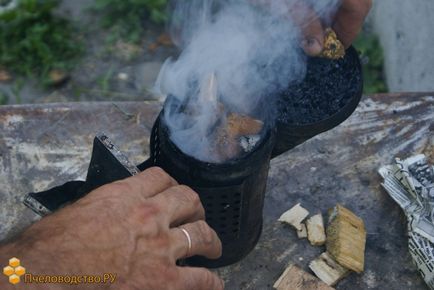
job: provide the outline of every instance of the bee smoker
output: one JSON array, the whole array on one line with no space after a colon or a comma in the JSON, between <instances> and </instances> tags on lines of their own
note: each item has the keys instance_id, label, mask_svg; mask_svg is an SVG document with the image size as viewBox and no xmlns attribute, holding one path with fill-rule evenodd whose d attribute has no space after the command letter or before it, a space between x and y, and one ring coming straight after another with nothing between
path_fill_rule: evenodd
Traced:
<instances>
[{"instance_id":1,"label":"bee smoker","mask_svg":"<svg viewBox=\"0 0 434 290\"><path fill-rule=\"evenodd\" d=\"M292 85L278 96L278 117L275 126L267 131L253 150L242 157L219 164L208 163L196 159L182 152L170 139L169 130L161 113L154 124L151 134L150 159L135 167L127 159L106 135L99 135L95 138L93 151L86 181L71 181L61 186L37 193L29 193L24 202L28 206L41 215L50 213L67 204L75 201L99 186L136 174L151 166L160 166L180 183L192 187L199 195L205 209L207 222L215 230L222 241L223 249L223 256L215 261L199 257L187 259L186 264L208 267L222 267L239 261L254 248L260 236L262 228L262 214L266 184L270 160L311 138L340 124L352 114L361 99L363 85L360 62L355 48L348 48L345 58L338 60L330 60L315 58L309 59L307 74L303 82Z\"/></svg>"}]
</instances>

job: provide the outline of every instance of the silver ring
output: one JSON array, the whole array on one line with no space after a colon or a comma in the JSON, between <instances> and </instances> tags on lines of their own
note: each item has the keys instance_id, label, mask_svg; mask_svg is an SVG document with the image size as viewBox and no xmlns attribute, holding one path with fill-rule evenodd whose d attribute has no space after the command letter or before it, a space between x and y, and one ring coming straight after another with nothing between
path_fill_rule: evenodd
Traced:
<instances>
[{"instance_id":1,"label":"silver ring","mask_svg":"<svg viewBox=\"0 0 434 290\"><path fill-rule=\"evenodd\" d=\"M188 243L188 247L187 256L188 256L191 250L192 246L192 242L191 237L187 230L186 230L183 228L179 228L185 235L187 239Z\"/></svg>"}]
</instances>

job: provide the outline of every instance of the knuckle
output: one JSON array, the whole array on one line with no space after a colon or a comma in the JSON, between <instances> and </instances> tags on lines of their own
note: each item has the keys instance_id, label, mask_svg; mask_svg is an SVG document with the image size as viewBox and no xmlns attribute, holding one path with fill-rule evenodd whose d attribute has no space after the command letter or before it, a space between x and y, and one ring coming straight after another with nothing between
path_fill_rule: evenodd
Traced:
<instances>
[{"instance_id":1,"label":"knuckle","mask_svg":"<svg viewBox=\"0 0 434 290\"><path fill-rule=\"evenodd\" d=\"M128 181L124 180L119 180L121 181L116 181L112 183L105 185L104 185L99 189L102 191L106 194L115 193L115 194L119 194L129 192L133 189L132 188Z\"/></svg>"},{"instance_id":2,"label":"knuckle","mask_svg":"<svg viewBox=\"0 0 434 290\"><path fill-rule=\"evenodd\" d=\"M187 202L192 203L195 205L197 205L201 204L200 198L198 194L189 187L185 185L178 185L177 187L176 185L176 190L182 192L182 196Z\"/></svg>"},{"instance_id":3,"label":"knuckle","mask_svg":"<svg viewBox=\"0 0 434 290\"><path fill-rule=\"evenodd\" d=\"M152 167L148 169L145 172L154 178L154 179L167 182L171 181L171 177L161 168L159 167Z\"/></svg>"},{"instance_id":4,"label":"knuckle","mask_svg":"<svg viewBox=\"0 0 434 290\"><path fill-rule=\"evenodd\" d=\"M149 184L150 183L154 183L158 185L163 186L166 188L170 188L170 187L178 185L178 183L167 173L161 168L159 167L151 167L142 173L136 176L139 178L141 183L145 182Z\"/></svg>"},{"instance_id":5,"label":"knuckle","mask_svg":"<svg viewBox=\"0 0 434 290\"><path fill-rule=\"evenodd\" d=\"M198 228L202 241L205 245L208 245L213 244L214 240L214 233L210 226L204 221L203 222L202 220L197 222Z\"/></svg>"},{"instance_id":6,"label":"knuckle","mask_svg":"<svg viewBox=\"0 0 434 290\"><path fill-rule=\"evenodd\" d=\"M142 227L143 231L145 234L147 238L155 239L159 239L161 237L162 233L162 229L159 223L154 219L152 219L145 222Z\"/></svg>"},{"instance_id":7,"label":"knuckle","mask_svg":"<svg viewBox=\"0 0 434 290\"><path fill-rule=\"evenodd\" d=\"M154 218L159 215L162 211L162 207L156 202L149 200L147 201L142 203L141 207L140 205L141 211L142 213L148 217L153 218Z\"/></svg>"},{"instance_id":8,"label":"knuckle","mask_svg":"<svg viewBox=\"0 0 434 290\"><path fill-rule=\"evenodd\" d=\"M154 236L158 235L160 231L159 218L158 218L162 210L159 205L150 201L147 201L137 206L134 216L134 223L142 225Z\"/></svg>"}]
</instances>

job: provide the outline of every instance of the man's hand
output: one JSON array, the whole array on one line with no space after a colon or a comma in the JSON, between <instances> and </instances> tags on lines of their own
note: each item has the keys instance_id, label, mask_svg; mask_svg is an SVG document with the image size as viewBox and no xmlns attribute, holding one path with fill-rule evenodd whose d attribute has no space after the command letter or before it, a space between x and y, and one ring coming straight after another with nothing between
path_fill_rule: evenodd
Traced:
<instances>
[{"instance_id":1,"label":"man's hand","mask_svg":"<svg viewBox=\"0 0 434 290\"><path fill-rule=\"evenodd\" d=\"M160 168L151 168L136 176L104 186L92 192L74 204L65 208L33 225L14 242L0 248L0 257L4 264L13 256L19 257L29 272L47 275L101 275L105 273L113 273L117 274L115 283L111 285L80 285L79 289L107 289L168 290L172 289L187 290L220 290L224 288L222 280L205 268L177 267L176 260L195 255L202 255L209 258L218 258L222 252L221 243L216 234L204 221L204 209L197 194L188 187L180 185ZM59 284L29 284L29 289L62 289L66 286ZM0 288L7 288L6 279L1 279ZM182 229L188 232L191 239L191 249L187 235Z\"/></svg>"},{"instance_id":2,"label":"man's hand","mask_svg":"<svg viewBox=\"0 0 434 290\"><path fill-rule=\"evenodd\" d=\"M349 47L357 36L361 29L365 19L371 8L372 4L372 0L342 0L342 3L333 21L332 27L336 33L339 39L347 49ZM324 38L324 30L325 28L321 22L312 10L300 2L297 6L292 8L296 22L298 22L302 28L303 36L304 34L303 48L308 55L314 56L320 54L323 48ZM301 10L306 11L300 15L305 16L304 19L297 19L297 15L299 15Z\"/></svg>"}]
</instances>

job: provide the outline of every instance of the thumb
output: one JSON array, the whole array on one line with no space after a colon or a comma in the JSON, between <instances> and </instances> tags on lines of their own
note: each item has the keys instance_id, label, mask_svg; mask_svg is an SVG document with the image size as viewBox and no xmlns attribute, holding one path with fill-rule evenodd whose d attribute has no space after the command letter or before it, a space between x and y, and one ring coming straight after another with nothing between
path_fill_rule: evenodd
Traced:
<instances>
[{"instance_id":1,"label":"thumb","mask_svg":"<svg viewBox=\"0 0 434 290\"><path fill-rule=\"evenodd\" d=\"M313 9L305 3L301 1L297 1L290 9L290 13L296 25L301 29L302 37L301 45L307 55L315 56L321 53L323 49L324 39L324 31L323 26L319 18Z\"/></svg>"},{"instance_id":2,"label":"thumb","mask_svg":"<svg viewBox=\"0 0 434 290\"><path fill-rule=\"evenodd\" d=\"M318 19L317 19L307 25L305 29L302 30L303 34L302 47L306 54L311 56L315 56L320 54L323 50L324 38L324 31L322 25Z\"/></svg>"}]
</instances>

